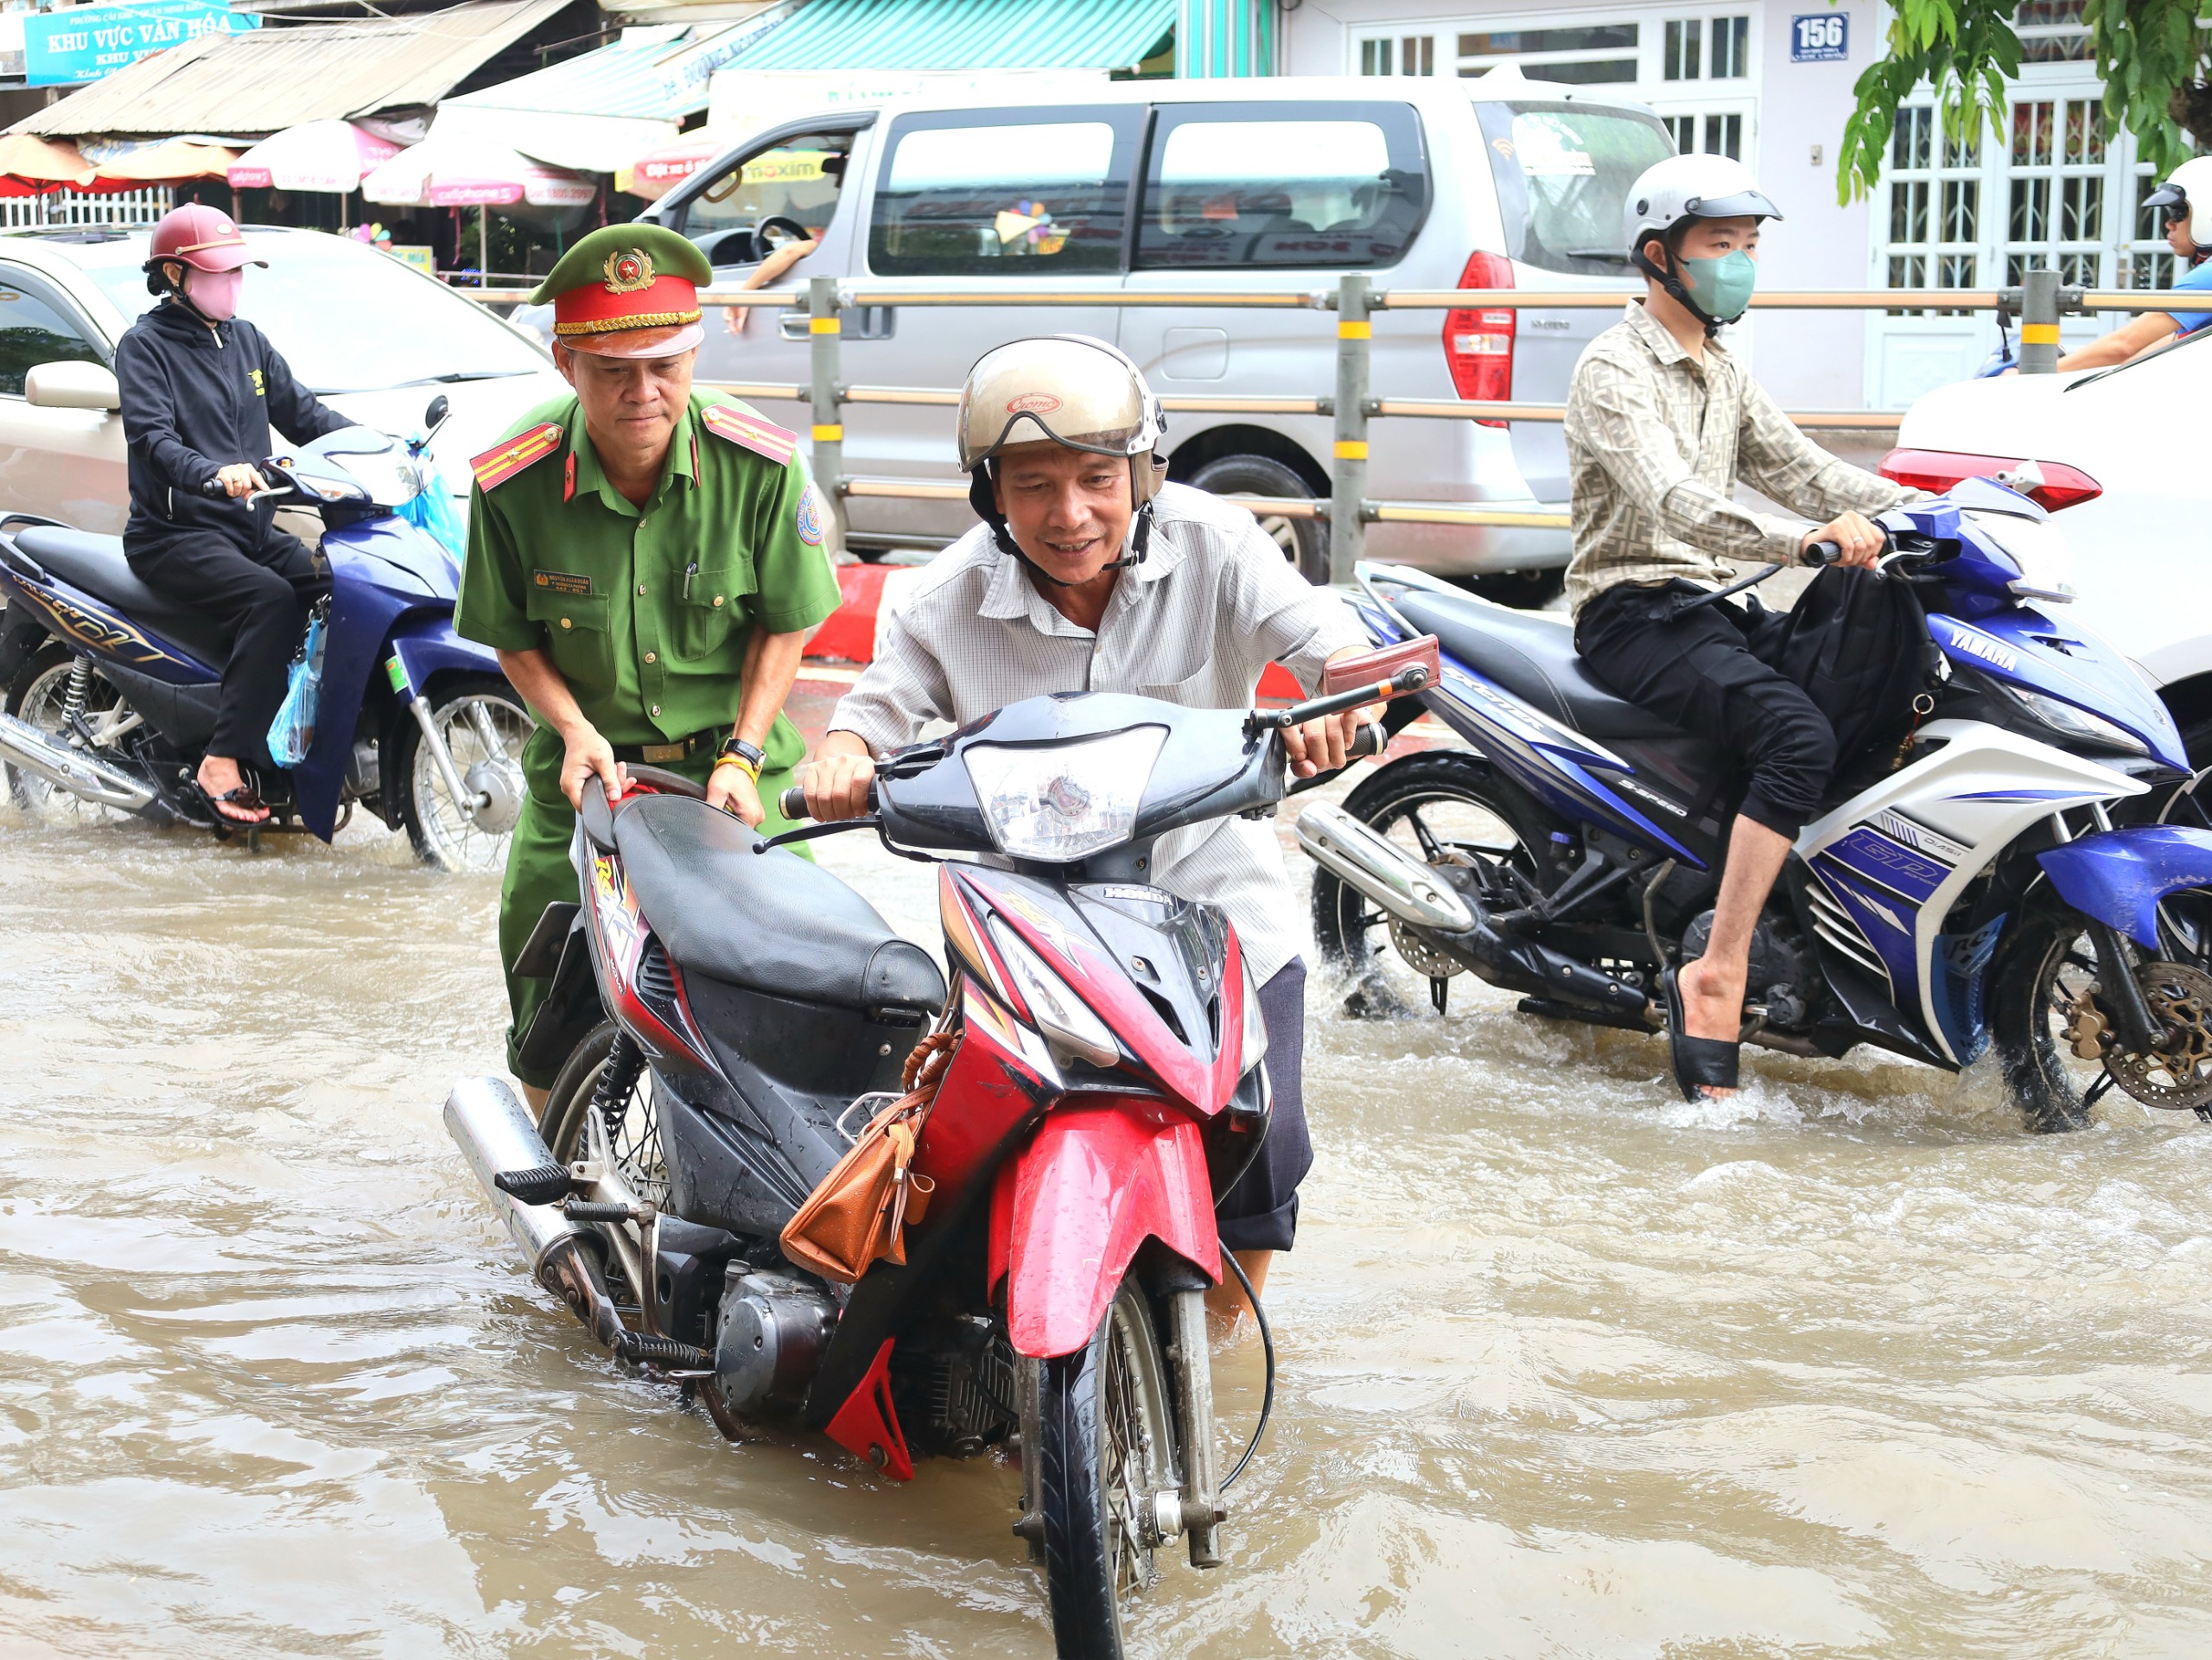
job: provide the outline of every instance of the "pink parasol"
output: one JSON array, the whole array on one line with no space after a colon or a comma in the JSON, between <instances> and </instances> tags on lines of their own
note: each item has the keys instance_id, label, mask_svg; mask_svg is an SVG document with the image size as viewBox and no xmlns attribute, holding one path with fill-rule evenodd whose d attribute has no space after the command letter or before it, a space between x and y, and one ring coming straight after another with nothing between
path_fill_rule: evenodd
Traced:
<instances>
[{"instance_id":1,"label":"pink parasol","mask_svg":"<svg viewBox=\"0 0 2212 1660\"><path fill-rule=\"evenodd\" d=\"M503 146L435 137L397 154L362 179L361 190L366 200L388 206L506 207L519 203L531 207L559 209L586 206L596 200L597 186L585 175L535 162Z\"/></svg>"},{"instance_id":2,"label":"pink parasol","mask_svg":"<svg viewBox=\"0 0 2212 1660\"><path fill-rule=\"evenodd\" d=\"M286 129L250 148L227 168L227 180L232 189L270 188L346 194L359 188L364 176L400 153L400 147L377 137L347 121L325 118Z\"/></svg>"},{"instance_id":3,"label":"pink parasol","mask_svg":"<svg viewBox=\"0 0 2212 1660\"><path fill-rule=\"evenodd\" d=\"M614 175L614 188L619 191L655 200L728 149L734 139L728 133L709 133L703 130L641 156Z\"/></svg>"}]
</instances>

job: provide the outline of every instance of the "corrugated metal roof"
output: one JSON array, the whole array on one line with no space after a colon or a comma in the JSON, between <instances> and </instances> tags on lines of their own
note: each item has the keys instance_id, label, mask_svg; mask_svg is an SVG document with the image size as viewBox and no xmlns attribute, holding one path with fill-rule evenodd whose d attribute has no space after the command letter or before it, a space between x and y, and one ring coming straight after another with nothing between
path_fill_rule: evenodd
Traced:
<instances>
[{"instance_id":1,"label":"corrugated metal roof","mask_svg":"<svg viewBox=\"0 0 2212 1660\"><path fill-rule=\"evenodd\" d=\"M1163 42L1177 19L1177 0L812 0L758 46L725 65L726 70L875 69L945 70L1006 68L1134 68Z\"/></svg>"},{"instance_id":2,"label":"corrugated metal roof","mask_svg":"<svg viewBox=\"0 0 2212 1660\"><path fill-rule=\"evenodd\" d=\"M210 132L264 135L315 119L355 118L389 109L434 105L483 64L563 9L569 0L483 0L432 13L334 23L263 29L236 35L213 35L140 60L16 123L9 130L61 136Z\"/></svg>"},{"instance_id":3,"label":"corrugated metal roof","mask_svg":"<svg viewBox=\"0 0 2212 1660\"><path fill-rule=\"evenodd\" d=\"M692 50L691 30L678 25L629 29L619 41L516 79L447 100L454 105L553 113L674 119L706 108L707 89L703 80L693 89L664 70Z\"/></svg>"}]
</instances>

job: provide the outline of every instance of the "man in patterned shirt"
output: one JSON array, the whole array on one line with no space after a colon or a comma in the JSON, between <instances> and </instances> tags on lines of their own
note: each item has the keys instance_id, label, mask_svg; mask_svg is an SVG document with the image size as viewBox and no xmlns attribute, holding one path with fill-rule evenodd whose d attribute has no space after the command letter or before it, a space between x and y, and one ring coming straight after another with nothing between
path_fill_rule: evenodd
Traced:
<instances>
[{"instance_id":1,"label":"man in patterned shirt","mask_svg":"<svg viewBox=\"0 0 2212 1660\"><path fill-rule=\"evenodd\" d=\"M1778 666L1789 631L1787 615L1725 601L1694 603L1735 577L1728 559L1793 563L1820 541L1836 543L1843 566L1871 568L1883 549L1884 533L1864 515L1887 511L1916 494L1831 456L1808 442L1713 335L1748 308L1762 220L1781 217L1745 166L1724 157L1687 155L1655 164L1629 190L1625 216L1629 256L1647 280L1647 295L1585 351L1573 374L1566 415L1574 550L1566 582L1579 647L1591 671L1623 696L1688 729L1714 735L1750 773L1732 833L1706 953L1665 978L1677 1078L1688 1097L1733 1089L1751 935L1774 881L1838 765L1834 729L1810 696ZM1761 514L1732 499L1738 479L1804 517Z\"/></svg>"},{"instance_id":2,"label":"man in patterned shirt","mask_svg":"<svg viewBox=\"0 0 2212 1660\"><path fill-rule=\"evenodd\" d=\"M970 372L960 409L960 457L982 524L938 556L881 631L872 665L837 707L805 779L809 813L827 821L864 812L875 757L917 740L932 719L962 725L1027 696L1088 690L1135 693L1195 708L1249 708L1265 665L1276 659L1311 688L1328 659L1368 649L1365 631L1340 598L1301 579L1247 510L1162 479L1160 408L1133 361L1103 340L1064 336L1014 342L986 354ZM1273 1114L1259 1156L1219 1205L1219 1236L1260 1289L1272 1251L1290 1249L1297 1217L1296 1189L1312 1160L1301 1100L1303 925L1272 824L1229 817L1168 832L1155 848L1154 880L1170 893L1219 905L1235 925L1267 1021ZM1352 734L1372 709L1316 721L1283 733L1294 771L1303 778L1344 766Z\"/></svg>"}]
</instances>

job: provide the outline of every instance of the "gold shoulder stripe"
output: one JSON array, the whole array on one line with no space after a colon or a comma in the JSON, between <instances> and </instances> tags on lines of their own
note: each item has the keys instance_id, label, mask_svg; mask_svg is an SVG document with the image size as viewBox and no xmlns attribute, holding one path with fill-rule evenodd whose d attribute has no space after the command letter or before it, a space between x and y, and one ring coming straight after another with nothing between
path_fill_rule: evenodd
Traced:
<instances>
[{"instance_id":1,"label":"gold shoulder stripe","mask_svg":"<svg viewBox=\"0 0 2212 1660\"><path fill-rule=\"evenodd\" d=\"M796 453L798 439L794 432L726 405L713 404L702 410L702 422L709 430L727 441L760 455L780 465L787 465Z\"/></svg>"},{"instance_id":2,"label":"gold shoulder stripe","mask_svg":"<svg viewBox=\"0 0 2212 1660\"><path fill-rule=\"evenodd\" d=\"M474 458L470 465L479 488L486 492L561 448L565 440L565 430L559 423L548 421Z\"/></svg>"}]
</instances>

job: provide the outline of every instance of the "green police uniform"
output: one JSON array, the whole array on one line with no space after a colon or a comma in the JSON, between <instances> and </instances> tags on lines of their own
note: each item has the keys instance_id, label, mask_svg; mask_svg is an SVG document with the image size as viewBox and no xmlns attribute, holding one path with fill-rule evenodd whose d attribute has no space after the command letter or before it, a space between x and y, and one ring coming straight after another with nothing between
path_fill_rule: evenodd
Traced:
<instances>
[{"instance_id":1,"label":"green police uniform","mask_svg":"<svg viewBox=\"0 0 2212 1660\"><path fill-rule=\"evenodd\" d=\"M459 633L502 650L543 649L588 718L624 760L662 766L704 783L740 712L744 659L752 634L794 633L823 622L840 604L840 591L823 544L827 516L789 434L733 400L695 393L676 427L660 483L641 510L607 480L574 396L544 404L524 416L501 445L477 459L467 559L454 621ZM576 876L568 861L575 815L558 785L565 744L550 726L540 726L523 752L528 796L511 843L499 927L512 1008L508 1064L524 1082L544 1088L551 1077L524 1074L516 1053L551 983L515 976L512 967L549 903L577 899ZM768 835L790 826L773 805L805 749L797 728L780 712L766 739L760 789ZM646 227L617 226L628 241Z\"/></svg>"}]
</instances>

